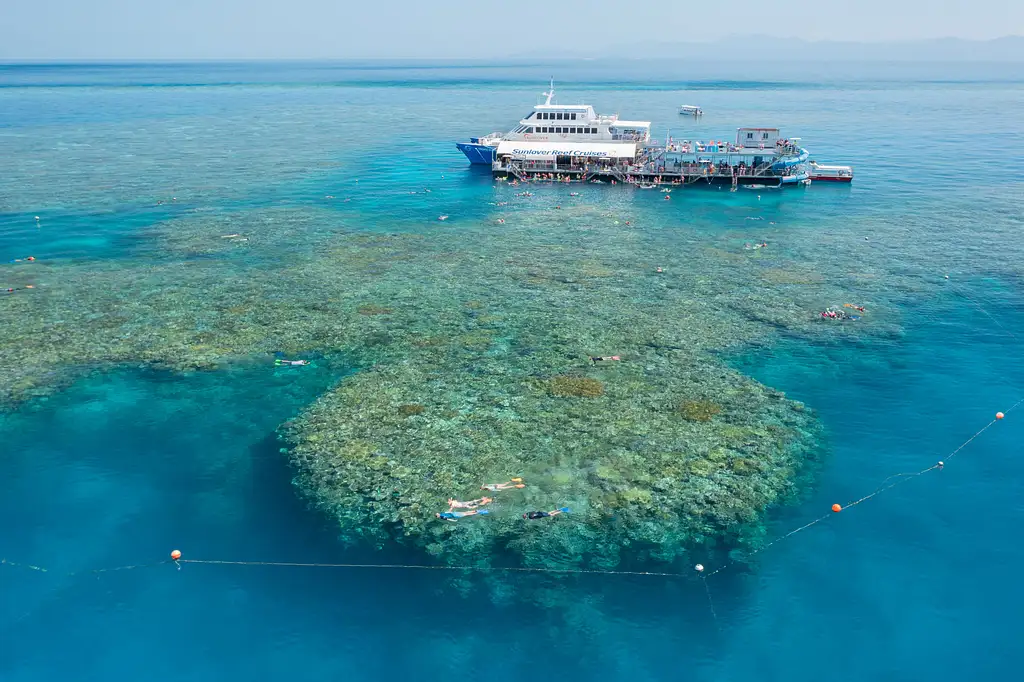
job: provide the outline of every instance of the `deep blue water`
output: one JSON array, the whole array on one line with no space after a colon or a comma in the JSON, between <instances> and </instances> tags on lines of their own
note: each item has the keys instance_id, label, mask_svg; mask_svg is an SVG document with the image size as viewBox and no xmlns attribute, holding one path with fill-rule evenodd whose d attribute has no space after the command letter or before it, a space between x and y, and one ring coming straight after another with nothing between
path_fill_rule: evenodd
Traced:
<instances>
[{"instance_id":1,"label":"deep blue water","mask_svg":"<svg viewBox=\"0 0 1024 682\"><path fill-rule=\"evenodd\" d=\"M176 679L437 679L485 674L489 679L952 680L1014 678L1024 596L1016 582L1024 551L1016 541L1023 518L1020 408L950 460L955 448L1024 395L1019 339L1024 335L1020 201L1024 198L1019 109L1024 83L1007 70L924 67L826 74L796 66L767 81L718 67L689 71L687 66L575 65L150 65L3 67L0 81L0 263L31 254L47 262L110 264L122 259L161 258L145 229L200 209L228 219L238 212L318 205L327 194L352 200L326 207L356 229L430 231L444 212L453 231L487 216L491 181L468 170L450 140L509 126L531 106L554 67L566 99L586 99L600 110L653 118L658 135L696 124L702 137L726 136L738 124L781 124L823 160L853 163L858 174L853 188L818 186L786 193L677 193L670 205L604 188L586 188L586 199L632 216L658 245L685 239L722 247L767 234L780 253L883 277L877 297L901 331L885 338L788 339L730 356L733 365L815 409L827 433L825 464L802 503L774 512L773 530L780 535L875 489L884 478L949 460L944 470L923 475L775 545L747 572L726 572L708 581L717 619L698 580L589 575L551 582L566 597L556 606L495 600L483 589L461 594L432 572L161 565L112 573L65 575L94 568L158 562L175 546L191 557L312 562L406 562L422 558L407 550L340 547L327 522L297 497L273 430L354 368L335 358L305 372L275 372L255 363L184 375L132 367L89 374L58 394L0 415L0 557L49 568L47 573L0 565L0 679L15 681L64 678L132 680L173 671ZM698 124L676 121L676 106L692 99L710 113ZM330 233L327 228L292 238L282 248L299 250ZM538 190L537 203L563 201L558 189ZM401 169L382 161L407 152L411 158ZM754 214L778 224L770 228L743 220ZM520 577L503 578L513 593Z\"/></svg>"}]
</instances>

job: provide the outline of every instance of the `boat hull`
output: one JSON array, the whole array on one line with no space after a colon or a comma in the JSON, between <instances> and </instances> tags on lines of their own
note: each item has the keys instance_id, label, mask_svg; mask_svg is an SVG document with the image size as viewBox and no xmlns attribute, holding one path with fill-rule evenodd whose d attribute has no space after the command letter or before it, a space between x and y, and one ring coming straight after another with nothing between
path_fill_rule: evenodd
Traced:
<instances>
[{"instance_id":1,"label":"boat hull","mask_svg":"<svg viewBox=\"0 0 1024 682\"><path fill-rule=\"evenodd\" d=\"M851 183L853 178L850 176L841 177L833 176L819 176L811 175L810 179L815 182L823 182L846 183Z\"/></svg>"},{"instance_id":2,"label":"boat hull","mask_svg":"<svg viewBox=\"0 0 1024 682\"><path fill-rule=\"evenodd\" d=\"M486 165L491 165L494 161L496 157L496 147L482 144L469 142L470 143L456 143L457 148L467 157L471 164Z\"/></svg>"}]
</instances>

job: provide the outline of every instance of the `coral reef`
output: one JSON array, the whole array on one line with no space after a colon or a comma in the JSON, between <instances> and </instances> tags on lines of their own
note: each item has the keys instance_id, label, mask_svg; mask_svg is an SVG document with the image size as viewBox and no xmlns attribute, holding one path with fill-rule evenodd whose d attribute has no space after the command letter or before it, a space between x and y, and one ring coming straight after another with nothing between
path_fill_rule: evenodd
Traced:
<instances>
[{"instance_id":1,"label":"coral reef","mask_svg":"<svg viewBox=\"0 0 1024 682\"><path fill-rule=\"evenodd\" d=\"M268 362L274 352L344 357L359 368L280 429L301 491L336 521L346 541L403 541L450 561L476 560L498 546L519 553L526 563L613 566L624 558L670 560L693 548L754 546L764 532L765 509L788 498L817 452L817 421L801 405L727 367L717 352L771 342L780 332L812 338L899 333L880 301L892 280L858 278L859 296L848 294L846 267L831 275L825 263L817 265L823 277L762 275L762 270L805 273L808 267L775 253L752 264L723 247L705 245L699 236L628 227L606 210L582 203L559 210L521 209L497 231L488 217L418 232L379 232L364 227L374 220L355 211L289 207L223 215L189 214L155 225L141 235L130 258L8 265L8 280L35 283L35 289L1 301L0 398L8 405L54 390L80 373L127 363L190 371L239 362ZM484 483L505 481L522 476L527 487L499 492L489 517L441 524L434 517L449 497L472 498ZM823 300L867 300L870 285L873 315L854 327L823 326L813 319ZM551 522L523 524L522 510L570 506L571 510ZM615 353L624 361L592 364L589 357ZM671 266L656 274L651 261Z\"/></svg>"},{"instance_id":2,"label":"coral reef","mask_svg":"<svg viewBox=\"0 0 1024 682\"><path fill-rule=\"evenodd\" d=\"M595 398L604 394L604 387L600 381L588 377L566 376L557 376L548 381L548 390L551 395L557 397L576 397Z\"/></svg>"},{"instance_id":3,"label":"coral reef","mask_svg":"<svg viewBox=\"0 0 1024 682\"><path fill-rule=\"evenodd\" d=\"M690 421L694 421L705 422L710 421L713 417L721 412L721 407L715 403L708 400L686 400L679 404L677 410L681 416Z\"/></svg>"}]
</instances>

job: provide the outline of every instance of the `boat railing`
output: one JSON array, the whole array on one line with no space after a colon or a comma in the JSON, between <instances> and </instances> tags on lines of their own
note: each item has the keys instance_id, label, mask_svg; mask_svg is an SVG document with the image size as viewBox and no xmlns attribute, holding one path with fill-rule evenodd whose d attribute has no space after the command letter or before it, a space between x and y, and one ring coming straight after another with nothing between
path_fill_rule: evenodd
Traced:
<instances>
[{"instance_id":1,"label":"boat railing","mask_svg":"<svg viewBox=\"0 0 1024 682\"><path fill-rule=\"evenodd\" d=\"M736 165L728 165L724 166L712 164L685 163L681 164L658 164L653 168L635 167L633 171L646 173L659 172L671 174L718 176L768 177L783 176L794 173L796 168L792 166L783 170L791 172L776 172L772 167L772 163L766 163L755 166L749 165L742 166Z\"/></svg>"},{"instance_id":2,"label":"boat railing","mask_svg":"<svg viewBox=\"0 0 1024 682\"><path fill-rule=\"evenodd\" d=\"M555 160L515 160L509 159L495 161L492 165L494 171L503 171L522 180L536 173L557 173L566 172L587 175L595 173L609 175L624 183L637 181L642 177L656 175L668 177L703 178L753 177L766 178L781 178L802 174L802 166L796 165L776 170L771 162L750 166L687 163L679 165L659 163L655 160L639 164L624 165L587 162L564 163L560 164Z\"/></svg>"}]
</instances>

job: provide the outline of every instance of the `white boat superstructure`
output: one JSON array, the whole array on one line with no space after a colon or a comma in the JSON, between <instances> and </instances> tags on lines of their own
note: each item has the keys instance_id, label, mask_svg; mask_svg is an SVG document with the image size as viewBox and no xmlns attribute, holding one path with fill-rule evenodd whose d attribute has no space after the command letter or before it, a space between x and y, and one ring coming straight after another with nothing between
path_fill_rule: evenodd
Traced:
<instances>
[{"instance_id":1,"label":"white boat superstructure","mask_svg":"<svg viewBox=\"0 0 1024 682\"><path fill-rule=\"evenodd\" d=\"M533 111L519 122L518 126L505 134L504 139L540 142L599 142L626 141L645 143L650 139L651 121L636 121L619 119L617 115L598 115L592 106L583 104L565 105L553 103L554 89L552 80L550 91L543 93L546 102L535 106Z\"/></svg>"},{"instance_id":2,"label":"white boat superstructure","mask_svg":"<svg viewBox=\"0 0 1024 682\"><path fill-rule=\"evenodd\" d=\"M679 113L683 115L687 115L695 117L699 117L703 115L703 111L700 107L693 105L681 105Z\"/></svg>"},{"instance_id":3,"label":"white boat superstructure","mask_svg":"<svg viewBox=\"0 0 1024 682\"><path fill-rule=\"evenodd\" d=\"M649 143L651 122L621 119L616 115L597 114L592 106L584 104L559 104L554 102L553 80L542 104L535 105L529 115L520 120L516 127L504 134L495 133L456 144L473 163L491 164L502 151L512 149L511 143L516 143L514 152L529 156L555 156L559 151L574 155L582 151L593 154L603 154L607 151L612 154L625 153L635 154L635 148ZM631 151L624 146L618 150L619 145L631 145Z\"/></svg>"}]
</instances>

